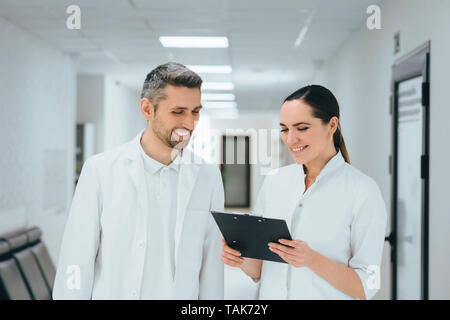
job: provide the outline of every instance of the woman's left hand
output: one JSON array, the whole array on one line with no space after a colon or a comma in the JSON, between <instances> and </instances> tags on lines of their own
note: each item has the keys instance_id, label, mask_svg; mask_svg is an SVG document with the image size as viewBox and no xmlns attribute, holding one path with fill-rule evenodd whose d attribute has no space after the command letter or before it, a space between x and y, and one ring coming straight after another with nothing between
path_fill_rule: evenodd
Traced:
<instances>
[{"instance_id":1,"label":"woman's left hand","mask_svg":"<svg viewBox=\"0 0 450 320\"><path fill-rule=\"evenodd\" d=\"M300 267L307 266L310 264L314 251L310 248L306 242L298 240L279 239L277 240L282 244L270 242L268 245L270 250L275 253L279 255L285 262L296 267Z\"/></svg>"}]
</instances>

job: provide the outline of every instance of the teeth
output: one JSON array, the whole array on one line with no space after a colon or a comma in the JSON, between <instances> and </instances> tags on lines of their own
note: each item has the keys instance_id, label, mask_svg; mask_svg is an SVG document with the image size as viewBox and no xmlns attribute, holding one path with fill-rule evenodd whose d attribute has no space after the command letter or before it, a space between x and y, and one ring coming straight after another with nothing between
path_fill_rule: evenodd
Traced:
<instances>
[{"instance_id":1,"label":"teeth","mask_svg":"<svg viewBox=\"0 0 450 320\"><path fill-rule=\"evenodd\" d=\"M307 147L305 146L306 147L294 148L291 150L295 151L301 151L305 149Z\"/></svg>"}]
</instances>

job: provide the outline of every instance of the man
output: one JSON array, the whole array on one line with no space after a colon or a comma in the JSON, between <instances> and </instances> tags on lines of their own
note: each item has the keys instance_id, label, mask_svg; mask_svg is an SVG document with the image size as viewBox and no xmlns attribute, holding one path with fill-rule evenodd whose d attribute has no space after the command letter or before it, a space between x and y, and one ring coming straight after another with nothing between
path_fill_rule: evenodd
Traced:
<instances>
[{"instance_id":1,"label":"man","mask_svg":"<svg viewBox=\"0 0 450 320\"><path fill-rule=\"evenodd\" d=\"M220 173L216 165L208 164L185 148L198 120L201 107L201 78L195 73L178 63L167 63L156 68L147 75L141 95L141 112L148 121L147 129L131 141L115 149L91 157L85 163L76 189L62 244L53 294L54 299L223 299L223 265L220 258L221 250L221 235L210 214L209 210L224 210L224 192Z\"/></svg>"}]
</instances>

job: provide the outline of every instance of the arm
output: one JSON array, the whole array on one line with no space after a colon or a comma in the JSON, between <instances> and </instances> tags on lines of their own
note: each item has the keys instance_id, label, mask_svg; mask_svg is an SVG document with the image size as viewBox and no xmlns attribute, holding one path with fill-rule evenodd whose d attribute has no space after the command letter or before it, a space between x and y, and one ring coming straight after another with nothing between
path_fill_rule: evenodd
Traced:
<instances>
[{"instance_id":1,"label":"arm","mask_svg":"<svg viewBox=\"0 0 450 320\"><path fill-rule=\"evenodd\" d=\"M352 268L341 265L331 260L315 251L312 251L312 257L308 267L315 273L336 288L346 294L362 300L366 299L363 286L357 273Z\"/></svg>"},{"instance_id":2,"label":"arm","mask_svg":"<svg viewBox=\"0 0 450 320\"><path fill-rule=\"evenodd\" d=\"M284 260L288 263L296 267L308 267L315 273L339 290L358 299L365 299L364 291L360 279L355 271L351 268L338 264L310 248L305 241L280 239L279 242L283 244L271 243L269 245L269 249L280 256Z\"/></svg>"},{"instance_id":3,"label":"arm","mask_svg":"<svg viewBox=\"0 0 450 320\"><path fill-rule=\"evenodd\" d=\"M100 228L99 215L101 208L100 192L95 169L92 162L89 158L84 165L78 182L72 203L61 246L59 259L53 291L53 299L91 299L94 276L94 266L99 244L100 234Z\"/></svg>"},{"instance_id":4,"label":"arm","mask_svg":"<svg viewBox=\"0 0 450 320\"><path fill-rule=\"evenodd\" d=\"M210 213L208 216L208 227L203 249L203 258L202 267L200 272L199 299L218 299L220 300L224 298L224 267L220 258L221 250L221 233ZM211 210L220 211L224 211L224 192L222 180L219 169L215 168L216 177L216 181L211 202Z\"/></svg>"},{"instance_id":5,"label":"arm","mask_svg":"<svg viewBox=\"0 0 450 320\"><path fill-rule=\"evenodd\" d=\"M233 267L240 267L242 271L255 281L256 283L260 278L262 266L262 260L243 257L241 257L241 253L239 251L235 250L228 246L222 237L222 255L221 260L226 264Z\"/></svg>"},{"instance_id":6,"label":"arm","mask_svg":"<svg viewBox=\"0 0 450 320\"><path fill-rule=\"evenodd\" d=\"M371 299L379 289L379 271L384 240L386 221L386 210L379 189L373 181L365 195L361 195L356 205L351 226L351 242L352 256L347 266L338 264L310 248L306 242L295 240L280 239L279 242L283 244L269 243L270 248L288 263L296 267L307 266L314 272L342 292L359 299Z\"/></svg>"}]
</instances>

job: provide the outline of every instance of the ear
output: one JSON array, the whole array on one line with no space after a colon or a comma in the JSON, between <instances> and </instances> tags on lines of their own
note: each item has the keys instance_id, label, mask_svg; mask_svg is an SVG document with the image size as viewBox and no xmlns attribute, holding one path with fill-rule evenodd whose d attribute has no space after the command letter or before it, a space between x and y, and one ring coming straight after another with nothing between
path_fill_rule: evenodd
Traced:
<instances>
[{"instance_id":1,"label":"ear","mask_svg":"<svg viewBox=\"0 0 450 320\"><path fill-rule=\"evenodd\" d=\"M143 114L144 118L148 120L152 120L154 116L154 107L152 103L146 98L142 98L140 102L141 113Z\"/></svg>"},{"instance_id":2,"label":"ear","mask_svg":"<svg viewBox=\"0 0 450 320\"><path fill-rule=\"evenodd\" d=\"M329 124L330 136L333 137L334 135L334 134L338 128L339 123L339 119L335 116L330 119Z\"/></svg>"}]
</instances>

